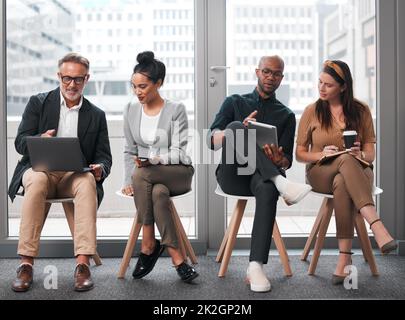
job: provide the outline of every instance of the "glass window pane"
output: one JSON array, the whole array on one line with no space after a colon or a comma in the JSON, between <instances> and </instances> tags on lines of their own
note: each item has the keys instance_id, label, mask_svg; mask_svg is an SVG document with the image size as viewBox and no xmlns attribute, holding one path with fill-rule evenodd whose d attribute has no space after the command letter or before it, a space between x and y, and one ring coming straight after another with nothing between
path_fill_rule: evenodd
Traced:
<instances>
[{"instance_id":1,"label":"glass window pane","mask_svg":"<svg viewBox=\"0 0 405 320\"><path fill-rule=\"evenodd\" d=\"M122 187L124 137L123 136L122 111L125 105L134 98L129 83L138 52L154 49L156 57L166 64L168 77L161 91L163 97L182 102L186 105L189 119L190 133L189 148L192 155L194 148L194 8L194 0L158 0L154 1L142 0L76 0L64 1L44 0L40 1L12 0L6 2L7 6L7 67L8 163L8 176L9 182L19 157L14 148L14 141L22 113L30 96L42 92L53 90L58 86L57 71L57 61L67 53L73 51L79 52L91 61L91 77L85 92L86 98L106 112L113 158L113 166L111 175L104 184L105 196L98 212L98 236L104 237L128 236L135 212L134 201L120 199L114 193ZM42 236L70 236L61 205L53 205ZM196 216L195 193L177 202L177 208L189 236L196 236ZM9 236L18 236L21 207L21 199L17 199L14 203L9 202Z\"/></svg>"}]
</instances>

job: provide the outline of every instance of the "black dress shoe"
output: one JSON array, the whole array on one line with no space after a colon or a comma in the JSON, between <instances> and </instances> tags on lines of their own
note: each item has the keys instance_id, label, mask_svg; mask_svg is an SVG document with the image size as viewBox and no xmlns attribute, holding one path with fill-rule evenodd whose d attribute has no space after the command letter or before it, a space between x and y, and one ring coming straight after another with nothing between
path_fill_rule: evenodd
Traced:
<instances>
[{"instance_id":1,"label":"black dress shoe","mask_svg":"<svg viewBox=\"0 0 405 320\"><path fill-rule=\"evenodd\" d=\"M159 240L156 240L156 244L153 252L149 255L147 255L141 252L139 256L138 260L132 275L136 279L140 279L142 278L152 271L159 257L163 252L165 248L165 247L161 245Z\"/></svg>"},{"instance_id":2,"label":"black dress shoe","mask_svg":"<svg viewBox=\"0 0 405 320\"><path fill-rule=\"evenodd\" d=\"M175 268L181 280L187 283L191 283L192 280L199 276L199 275L194 268L189 265L185 262L184 262Z\"/></svg>"}]
</instances>

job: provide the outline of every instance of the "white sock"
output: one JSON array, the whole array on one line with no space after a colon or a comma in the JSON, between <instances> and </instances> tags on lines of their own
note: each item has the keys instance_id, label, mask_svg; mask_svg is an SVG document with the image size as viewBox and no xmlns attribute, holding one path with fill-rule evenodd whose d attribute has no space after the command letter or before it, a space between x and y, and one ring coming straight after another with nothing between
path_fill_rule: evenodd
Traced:
<instances>
[{"instance_id":1,"label":"white sock","mask_svg":"<svg viewBox=\"0 0 405 320\"><path fill-rule=\"evenodd\" d=\"M252 261L249 263L249 267L258 267L262 268L263 267L263 263L256 261Z\"/></svg>"},{"instance_id":2,"label":"white sock","mask_svg":"<svg viewBox=\"0 0 405 320\"><path fill-rule=\"evenodd\" d=\"M275 185L280 194L282 195L285 193L287 189L288 179L287 179L281 175L277 175L271 179L272 181Z\"/></svg>"}]
</instances>

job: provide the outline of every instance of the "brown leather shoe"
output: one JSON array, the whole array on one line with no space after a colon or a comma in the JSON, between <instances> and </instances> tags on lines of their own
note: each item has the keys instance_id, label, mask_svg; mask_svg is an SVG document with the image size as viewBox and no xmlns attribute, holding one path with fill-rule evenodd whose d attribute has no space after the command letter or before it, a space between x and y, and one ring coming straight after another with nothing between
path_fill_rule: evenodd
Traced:
<instances>
[{"instance_id":1,"label":"brown leather shoe","mask_svg":"<svg viewBox=\"0 0 405 320\"><path fill-rule=\"evenodd\" d=\"M74 286L75 291L83 292L86 291L93 289L94 285L94 284L91 278L91 274L89 268L86 264L78 264L75 270L74 276L75 278L75 288Z\"/></svg>"},{"instance_id":2,"label":"brown leather shoe","mask_svg":"<svg viewBox=\"0 0 405 320\"><path fill-rule=\"evenodd\" d=\"M23 264L18 267L17 272L17 276L15 280L13 281L12 286L12 290L16 292L25 292L29 290L30 289L33 282L33 269L32 265L27 264Z\"/></svg>"}]
</instances>

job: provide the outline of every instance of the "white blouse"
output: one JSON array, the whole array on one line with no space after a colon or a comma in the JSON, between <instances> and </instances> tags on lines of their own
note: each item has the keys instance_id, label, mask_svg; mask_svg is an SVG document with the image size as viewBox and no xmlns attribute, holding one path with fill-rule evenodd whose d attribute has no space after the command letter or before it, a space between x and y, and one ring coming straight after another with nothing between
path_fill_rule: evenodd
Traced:
<instances>
[{"instance_id":1,"label":"white blouse","mask_svg":"<svg viewBox=\"0 0 405 320\"><path fill-rule=\"evenodd\" d=\"M159 121L161 114L161 110L158 115L154 116L150 116L148 115L144 112L144 108L142 106L142 114L140 126L140 134L141 138L145 143L149 145L153 145L155 141Z\"/></svg>"}]
</instances>

